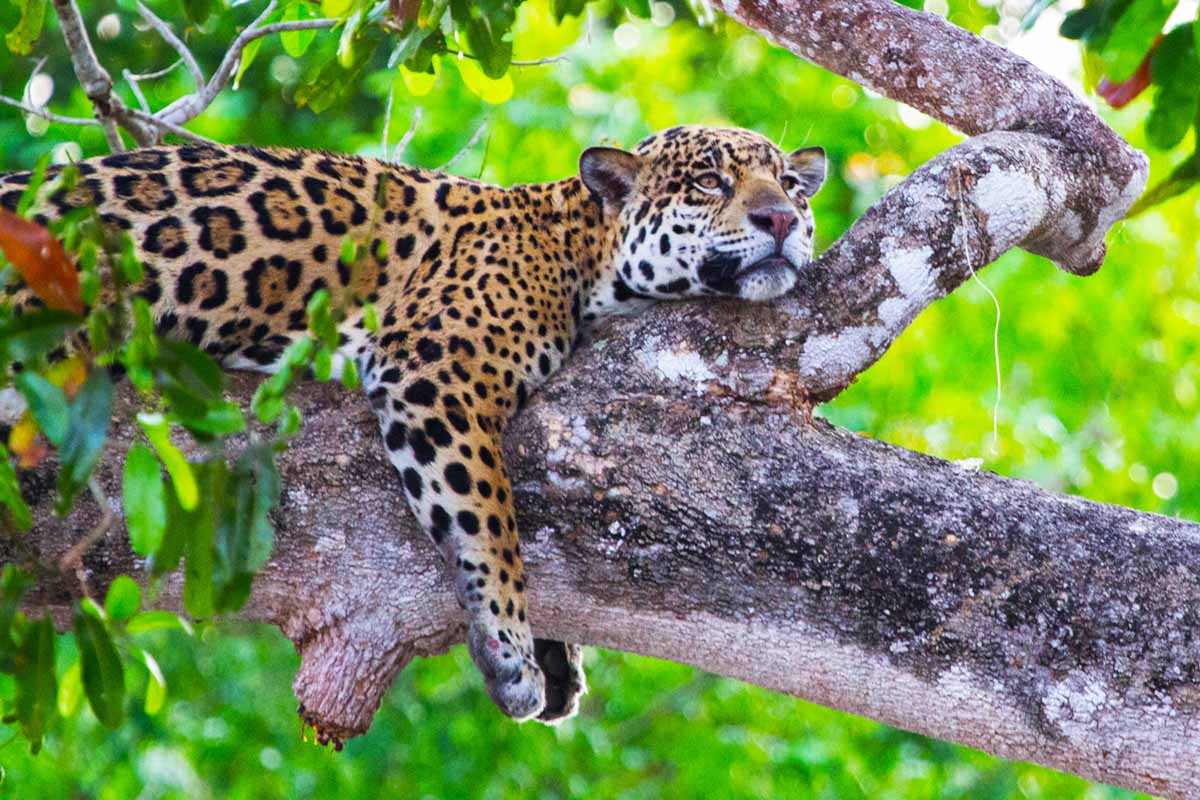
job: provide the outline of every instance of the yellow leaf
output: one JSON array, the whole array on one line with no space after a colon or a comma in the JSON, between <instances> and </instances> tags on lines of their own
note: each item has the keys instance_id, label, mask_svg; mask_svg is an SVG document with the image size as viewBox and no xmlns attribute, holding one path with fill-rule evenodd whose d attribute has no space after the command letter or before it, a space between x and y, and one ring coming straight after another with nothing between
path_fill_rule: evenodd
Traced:
<instances>
[{"instance_id":1,"label":"yellow leaf","mask_svg":"<svg viewBox=\"0 0 1200 800\"><path fill-rule=\"evenodd\" d=\"M440 69L438 62L434 60L433 65L434 73L414 72L402 66L400 70L406 88L411 96L418 97L427 94L436 83Z\"/></svg>"},{"instance_id":2,"label":"yellow leaf","mask_svg":"<svg viewBox=\"0 0 1200 800\"><path fill-rule=\"evenodd\" d=\"M506 72L500 79L493 79L484 74L481 68L476 61L468 59L458 59L457 64L458 68L464 82L470 91L491 105L498 105L508 101L513 96L514 87L511 75Z\"/></svg>"},{"instance_id":3,"label":"yellow leaf","mask_svg":"<svg viewBox=\"0 0 1200 800\"><path fill-rule=\"evenodd\" d=\"M322 0L320 7L322 15L329 17L342 17L349 11L353 4L353 0Z\"/></svg>"},{"instance_id":4,"label":"yellow leaf","mask_svg":"<svg viewBox=\"0 0 1200 800\"><path fill-rule=\"evenodd\" d=\"M8 440L8 450L18 457L18 466L23 469L33 469L48 455L49 451L45 444L38 439L39 429L31 414L27 411L22 416L18 423L12 427Z\"/></svg>"},{"instance_id":5,"label":"yellow leaf","mask_svg":"<svg viewBox=\"0 0 1200 800\"><path fill-rule=\"evenodd\" d=\"M88 374L86 364L80 356L74 355L51 366L45 374L46 379L52 384L61 388L68 397L73 399L86 380Z\"/></svg>"}]
</instances>

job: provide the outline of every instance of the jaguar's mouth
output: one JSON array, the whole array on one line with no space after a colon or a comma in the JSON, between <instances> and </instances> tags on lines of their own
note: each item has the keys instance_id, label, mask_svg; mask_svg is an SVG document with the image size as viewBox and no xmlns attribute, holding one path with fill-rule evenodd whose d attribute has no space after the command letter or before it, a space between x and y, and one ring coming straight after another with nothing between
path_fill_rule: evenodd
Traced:
<instances>
[{"instance_id":1,"label":"jaguar's mouth","mask_svg":"<svg viewBox=\"0 0 1200 800\"><path fill-rule=\"evenodd\" d=\"M800 267L782 255L777 253L743 265L739 257L728 254L716 254L707 259L700 268L699 275L703 284L717 293L754 300L770 299L784 293L794 286L798 276Z\"/></svg>"},{"instance_id":2,"label":"jaguar's mouth","mask_svg":"<svg viewBox=\"0 0 1200 800\"><path fill-rule=\"evenodd\" d=\"M781 254L774 254L738 269L733 276L735 280L740 281L758 275L762 276L775 274L781 270L794 272L798 271L798 267Z\"/></svg>"}]
</instances>

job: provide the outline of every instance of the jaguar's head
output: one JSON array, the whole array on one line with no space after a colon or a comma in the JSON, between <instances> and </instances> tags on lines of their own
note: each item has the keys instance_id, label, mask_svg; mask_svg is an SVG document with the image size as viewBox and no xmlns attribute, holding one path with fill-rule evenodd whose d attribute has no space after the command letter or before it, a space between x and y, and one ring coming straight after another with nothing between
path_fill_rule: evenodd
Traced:
<instances>
[{"instance_id":1,"label":"jaguar's head","mask_svg":"<svg viewBox=\"0 0 1200 800\"><path fill-rule=\"evenodd\" d=\"M748 130L689 126L667 129L644 140L631 152L604 146L585 150L579 162L582 181L602 203L606 218L617 227L617 251L614 261L618 293L660 299L714 295L734 296L757 301L781 296L795 285L799 269L812 258L814 222L809 201L823 183L826 172L824 150L819 147L808 147L786 154L764 137Z\"/></svg>"}]
</instances>

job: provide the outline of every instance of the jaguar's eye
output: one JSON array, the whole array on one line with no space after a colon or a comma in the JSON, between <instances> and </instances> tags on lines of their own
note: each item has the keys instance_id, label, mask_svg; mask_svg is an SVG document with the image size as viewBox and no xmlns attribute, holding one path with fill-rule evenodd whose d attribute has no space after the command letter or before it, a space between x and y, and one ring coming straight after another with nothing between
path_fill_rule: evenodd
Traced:
<instances>
[{"instance_id":1,"label":"jaguar's eye","mask_svg":"<svg viewBox=\"0 0 1200 800\"><path fill-rule=\"evenodd\" d=\"M710 192L715 192L723 189L723 181L719 175L711 173L704 173L694 179L694 184L703 191Z\"/></svg>"},{"instance_id":2,"label":"jaguar's eye","mask_svg":"<svg viewBox=\"0 0 1200 800\"><path fill-rule=\"evenodd\" d=\"M787 194L792 194L800 187L800 183L797 177L789 173L785 173L780 179L780 184Z\"/></svg>"}]
</instances>

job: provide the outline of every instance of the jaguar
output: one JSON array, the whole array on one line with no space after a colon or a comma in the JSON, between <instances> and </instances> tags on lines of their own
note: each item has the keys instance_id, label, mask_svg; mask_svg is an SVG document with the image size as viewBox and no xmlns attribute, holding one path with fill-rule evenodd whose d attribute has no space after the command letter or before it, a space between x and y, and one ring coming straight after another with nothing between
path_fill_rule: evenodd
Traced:
<instances>
[{"instance_id":1,"label":"jaguar","mask_svg":"<svg viewBox=\"0 0 1200 800\"><path fill-rule=\"evenodd\" d=\"M814 224L810 201L826 177L825 151L811 146L786 153L760 134L740 129L680 126L651 135L631 150L593 146L580 154L578 175L556 182L501 187L412 166L319 151L199 145L148 148L82 161L71 189L47 187L37 201L34 217L43 222L83 206L94 206L105 223L128 233L146 267L136 292L151 304L158 334L192 342L234 369L273 371L287 345L305 334L307 301L322 288L356 297L340 325L339 357L355 362L412 512L443 557L466 616L468 649L496 705L509 717L553 723L573 715L585 686L580 647L533 637L512 490L500 447L507 422L565 361L589 325L610 315L636 313L657 301L704 297L765 301L788 292L812 256ZM14 210L31 179L28 172L0 177L0 205ZM351 267L341 255L346 240L364 242L368 255ZM40 304L30 291L16 287L9 299L18 311ZM378 323L367 324L368 303Z\"/></svg>"}]
</instances>

